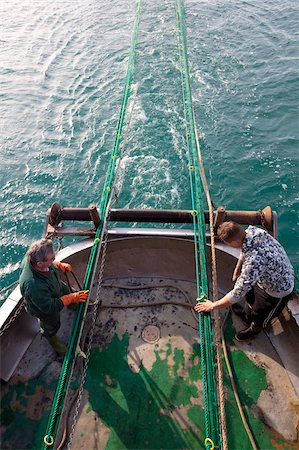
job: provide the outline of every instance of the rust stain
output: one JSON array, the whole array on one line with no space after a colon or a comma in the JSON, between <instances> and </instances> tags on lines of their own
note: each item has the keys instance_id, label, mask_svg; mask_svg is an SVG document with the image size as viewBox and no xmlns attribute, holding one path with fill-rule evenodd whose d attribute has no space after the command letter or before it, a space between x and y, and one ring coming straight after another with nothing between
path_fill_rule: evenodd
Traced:
<instances>
[{"instance_id":1,"label":"rust stain","mask_svg":"<svg viewBox=\"0 0 299 450\"><path fill-rule=\"evenodd\" d=\"M36 390L34 394L32 396L28 397L28 407L26 411L26 416L29 418L33 420L41 420L43 412L44 412L45 408L45 402L50 408L51 402L50 398L51 399L53 395L53 392L45 390L44 389L43 387L39 386Z\"/></svg>"},{"instance_id":2,"label":"rust stain","mask_svg":"<svg viewBox=\"0 0 299 450\"><path fill-rule=\"evenodd\" d=\"M17 393L16 390L13 394L12 399L10 403L10 406L13 411L17 411L18 410L23 412L24 411L24 407L17 398Z\"/></svg>"},{"instance_id":3,"label":"rust stain","mask_svg":"<svg viewBox=\"0 0 299 450\"><path fill-rule=\"evenodd\" d=\"M23 402L17 399L17 393L14 391L12 399L10 403L10 406L13 411L18 411L25 414L27 418L32 420L37 421L41 420L43 414L46 409L50 408L53 395L53 391L49 390L45 390L42 386L37 386L37 387L33 395L29 395L23 394Z\"/></svg>"},{"instance_id":4,"label":"rust stain","mask_svg":"<svg viewBox=\"0 0 299 450\"><path fill-rule=\"evenodd\" d=\"M298 421L297 428L297 440L292 442L287 442L282 435L281 435L273 429L268 426L265 424L267 429L271 431L270 439L271 443L276 450L299 450L299 432L298 434L299 428L299 423ZM281 443L277 441L279 441L284 441Z\"/></svg>"}]
</instances>

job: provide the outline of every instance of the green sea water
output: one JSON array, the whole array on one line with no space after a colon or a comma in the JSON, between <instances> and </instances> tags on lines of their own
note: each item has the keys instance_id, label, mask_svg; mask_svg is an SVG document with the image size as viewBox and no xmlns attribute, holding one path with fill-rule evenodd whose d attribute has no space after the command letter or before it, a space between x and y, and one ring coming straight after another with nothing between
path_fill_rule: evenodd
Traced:
<instances>
[{"instance_id":1,"label":"green sea water","mask_svg":"<svg viewBox=\"0 0 299 450\"><path fill-rule=\"evenodd\" d=\"M114 138L125 80L136 1L120 0L33 0L7 0L0 5L0 140L1 146L0 189L1 220L0 289L4 288L18 279L20 261L32 241L41 238L47 209L55 200L65 206L82 207L99 202ZM298 274L299 264L298 237L298 167L299 157L298 134L299 61L298 38L298 3L294 0L278 1L212 0L196 1L186 0L186 9L189 59L194 105L200 135L201 149L212 198L216 206L224 205L228 209L257 210L269 205L278 212L279 236ZM180 74L178 57L175 0L143 0L133 90L129 108L130 116L117 183L118 197L117 207L186 209L191 207L184 132ZM4 290L0 293L2 301L8 293Z\"/></svg>"}]
</instances>

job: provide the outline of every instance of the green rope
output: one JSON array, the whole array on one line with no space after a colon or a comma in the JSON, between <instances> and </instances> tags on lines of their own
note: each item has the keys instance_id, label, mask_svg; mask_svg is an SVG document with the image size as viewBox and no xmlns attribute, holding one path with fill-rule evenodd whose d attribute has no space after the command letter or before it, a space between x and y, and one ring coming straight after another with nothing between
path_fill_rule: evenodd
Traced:
<instances>
[{"instance_id":1,"label":"green rope","mask_svg":"<svg viewBox=\"0 0 299 450\"><path fill-rule=\"evenodd\" d=\"M82 288L84 290L89 289L100 250L104 225L107 217L112 188L114 181L117 160L120 154L120 146L128 102L131 92L131 87L133 79L135 55L140 19L141 0L137 0L135 16L128 65L125 87L122 99L120 113L116 131L112 153L108 169L100 202L99 211L101 220L97 230L94 242L88 262ZM64 404L66 394L72 373L76 355L77 346L80 338L86 312L86 304L80 304L74 322L71 336L68 345L66 354L63 363L48 422L47 428L43 442L42 449L45 450L53 447L55 440L58 427Z\"/></svg>"},{"instance_id":2,"label":"green rope","mask_svg":"<svg viewBox=\"0 0 299 450\"><path fill-rule=\"evenodd\" d=\"M188 152L188 163L192 208L194 212L193 217L194 243L196 277L198 298L204 299L208 297L208 284L206 250L206 242L203 197L203 187L201 181L194 125L194 115L193 111L187 52L186 27L184 9L182 0L176 0L177 21L178 29L178 43L181 72L183 101L186 130L186 144ZM212 441L216 449L220 448L221 439L219 421L219 410L217 398L216 363L213 339L213 330L210 314L199 314L200 349L201 357L203 388L204 412L205 436L206 436L205 445L207 450L211 448Z\"/></svg>"},{"instance_id":3,"label":"green rope","mask_svg":"<svg viewBox=\"0 0 299 450\"><path fill-rule=\"evenodd\" d=\"M192 207L194 211L193 220L195 251L197 290L197 295L207 297L208 291L208 282L206 266L205 243L205 227L202 198L202 189L197 158L192 105L192 100L188 68L185 26L182 4L181 0L177 0L177 13L179 29L179 51L182 70L182 87L186 128L186 141L188 150L189 166L189 173L192 203ZM96 233L94 244L92 248L83 283L83 289L88 289L91 283L92 277L99 253L104 226L107 216L115 174L116 164L120 154L120 144L122 140L122 132L133 78L135 53L140 17L141 0L137 4L125 87L122 99L120 113L111 157L99 206L101 221ZM205 429L206 437L215 444L215 448L219 448L219 428L216 392L215 367L215 362L213 343L213 333L210 316L200 314L199 326L200 330L205 418ZM43 450L51 448L54 444L67 390L72 372L75 359L76 351L84 321L86 305L80 304L74 323L71 337L61 371L49 418L48 425L44 440ZM205 443L206 448L210 449L210 444Z\"/></svg>"}]
</instances>

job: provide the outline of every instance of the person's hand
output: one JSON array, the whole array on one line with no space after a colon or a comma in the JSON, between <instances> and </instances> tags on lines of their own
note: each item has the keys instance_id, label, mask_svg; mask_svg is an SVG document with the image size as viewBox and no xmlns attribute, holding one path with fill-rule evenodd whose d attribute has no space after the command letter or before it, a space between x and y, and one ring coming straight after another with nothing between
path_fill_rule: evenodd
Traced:
<instances>
[{"instance_id":1,"label":"person's hand","mask_svg":"<svg viewBox=\"0 0 299 450\"><path fill-rule=\"evenodd\" d=\"M209 300L205 300L204 302L198 302L194 307L195 311L198 312L211 312L214 308L214 304L213 302Z\"/></svg>"},{"instance_id":2,"label":"person's hand","mask_svg":"<svg viewBox=\"0 0 299 450\"><path fill-rule=\"evenodd\" d=\"M53 264L60 270L64 273L67 272L72 272L72 268L71 264L67 263L63 263L59 261L54 261Z\"/></svg>"},{"instance_id":3,"label":"person's hand","mask_svg":"<svg viewBox=\"0 0 299 450\"><path fill-rule=\"evenodd\" d=\"M86 301L88 294L89 291L88 290L82 291L84 290L77 292L65 295L61 297L62 303L63 301L64 306L67 306L73 303L82 303Z\"/></svg>"}]
</instances>

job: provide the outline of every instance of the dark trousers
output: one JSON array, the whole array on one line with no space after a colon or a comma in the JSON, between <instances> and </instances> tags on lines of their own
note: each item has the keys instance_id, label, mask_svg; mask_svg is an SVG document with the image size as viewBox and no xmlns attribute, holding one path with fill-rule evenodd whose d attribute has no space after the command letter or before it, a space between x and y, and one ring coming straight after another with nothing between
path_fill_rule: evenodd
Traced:
<instances>
[{"instance_id":1,"label":"dark trousers","mask_svg":"<svg viewBox=\"0 0 299 450\"><path fill-rule=\"evenodd\" d=\"M40 326L40 330L43 335L48 338L54 336L58 331L60 327L60 312L57 312L50 315L45 316L41 317L38 317Z\"/></svg>"},{"instance_id":2,"label":"dark trousers","mask_svg":"<svg viewBox=\"0 0 299 450\"><path fill-rule=\"evenodd\" d=\"M284 297L280 298L273 297L268 294L261 288L257 285L254 285L252 289L246 294L246 300L245 304L244 309L249 321L254 322L255 325L265 328L270 322L273 318L278 316L282 311L291 297L292 293Z\"/></svg>"}]
</instances>

